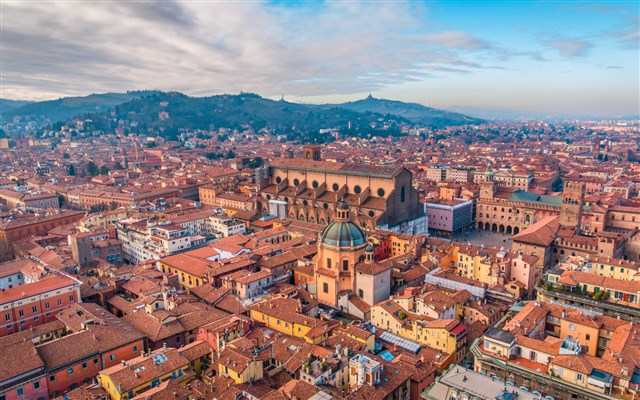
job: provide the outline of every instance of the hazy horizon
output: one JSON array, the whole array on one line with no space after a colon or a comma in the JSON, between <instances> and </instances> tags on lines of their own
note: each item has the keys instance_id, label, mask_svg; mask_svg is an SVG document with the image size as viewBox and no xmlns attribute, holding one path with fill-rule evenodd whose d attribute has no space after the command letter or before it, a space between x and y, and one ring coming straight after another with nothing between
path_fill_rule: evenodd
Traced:
<instances>
[{"instance_id":1,"label":"hazy horizon","mask_svg":"<svg viewBox=\"0 0 640 400\"><path fill-rule=\"evenodd\" d=\"M640 18L637 0L600 3L571 2L414 2L392 3L328 2L179 2L2 2L2 62L0 98L27 100L47 100L98 93L153 89L203 96L226 93L253 92L268 98L311 104L336 103L361 99L369 95L445 109L456 107L487 110L508 110L531 114L588 116L595 117L638 115L640 107Z\"/></svg>"}]
</instances>

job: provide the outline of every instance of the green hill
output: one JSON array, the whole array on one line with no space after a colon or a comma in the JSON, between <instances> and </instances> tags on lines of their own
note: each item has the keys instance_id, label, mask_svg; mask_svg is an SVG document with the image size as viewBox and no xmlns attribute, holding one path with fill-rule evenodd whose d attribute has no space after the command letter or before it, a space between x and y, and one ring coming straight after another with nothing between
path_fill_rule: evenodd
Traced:
<instances>
[{"instance_id":1,"label":"green hill","mask_svg":"<svg viewBox=\"0 0 640 400\"><path fill-rule=\"evenodd\" d=\"M79 115L91 112L104 111L111 109L115 106L154 92L150 91L133 91L124 93L115 93L93 94L81 97L67 97L49 101L33 102L12 108L3 113L3 118L8 119L12 118L16 116L42 117L53 122L64 121Z\"/></svg>"},{"instance_id":2,"label":"green hill","mask_svg":"<svg viewBox=\"0 0 640 400\"><path fill-rule=\"evenodd\" d=\"M30 101L16 100L4 99L0 99L0 119L5 113L9 113L17 108L24 106L31 103Z\"/></svg>"},{"instance_id":3,"label":"green hill","mask_svg":"<svg viewBox=\"0 0 640 400\"><path fill-rule=\"evenodd\" d=\"M402 117L415 123L437 127L465 125L480 124L485 122L485 120L468 116L463 114L424 106L421 104L374 98L371 95L364 99L346 103L320 106L321 107L338 107L354 111L361 112L367 111L385 115L390 114L396 115Z\"/></svg>"},{"instance_id":4,"label":"green hill","mask_svg":"<svg viewBox=\"0 0 640 400\"><path fill-rule=\"evenodd\" d=\"M122 124L132 133L158 134L171 138L177 137L179 129L199 130L214 130L221 127L242 130L250 128L257 132L263 129L278 135L285 135L291 140L298 139L309 142L323 142L331 140L331 134L327 132L319 133L324 129L338 128L346 135L356 136L373 135L400 135L399 123L411 123L407 120L397 116L384 116L370 112L358 112L337 107L327 108L320 108L282 101L270 100L251 93L243 93L236 95L221 95L206 97L191 97L180 93L170 92L168 93L156 93L129 101L115 107L113 113L103 111L84 115L92 121L87 125L88 129L112 131ZM346 130L351 122L351 132Z\"/></svg>"}]
</instances>

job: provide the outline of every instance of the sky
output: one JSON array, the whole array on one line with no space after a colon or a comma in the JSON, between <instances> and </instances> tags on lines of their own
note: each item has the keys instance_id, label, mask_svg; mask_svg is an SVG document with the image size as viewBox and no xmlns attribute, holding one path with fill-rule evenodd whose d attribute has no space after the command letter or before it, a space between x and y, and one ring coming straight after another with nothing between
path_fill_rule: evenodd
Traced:
<instances>
[{"instance_id":1,"label":"sky","mask_svg":"<svg viewBox=\"0 0 640 400\"><path fill-rule=\"evenodd\" d=\"M541 114L608 117L640 114L640 0L596 2L462 1L330 1L282 2L180 0L146 1L60 1L0 0L0 98L42 100L74 95L144 89L174 90L198 96L245 91L296 102L331 103L360 99L371 93L375 97L415 102L434 107L497 110L515 110Z\"/></svg>"}]
</instances>

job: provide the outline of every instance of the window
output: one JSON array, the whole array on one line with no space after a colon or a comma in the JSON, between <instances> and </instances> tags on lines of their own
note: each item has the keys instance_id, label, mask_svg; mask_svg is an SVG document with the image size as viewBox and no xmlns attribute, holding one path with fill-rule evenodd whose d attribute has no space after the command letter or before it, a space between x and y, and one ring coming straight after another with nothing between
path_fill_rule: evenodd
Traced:
<instances>
[{"instance_id":1,"label":"window","mask_svg":"<svg viewBox=\"0 0 640 400\"><path fill-rule=\"evenodd\" d=\"M343 260L343 271L348 271L349 268L349 264L348 260Z\"/></svg>"},{"instance_id":2,"label":"window","mask_svg":"<svg viewBox=\"0 0 640 400\"><path fill-rule=\"evenodd\" d=\"M55 375L51 375L53 376L50 376L50 382L54 382L55 380Z\"/></svg>"},{"instance_id":3,"label":"window","mask_svg":"<svg viewBox=\"0 0 640 400\"><path fill-rule=\"evenodd\" d=\"M34 382L34 389L39 389L40 387L40 382L38 381L36 382Z\"/></svg>"},{"instance_id":4,"label":"window","mask_svg":"<svg viewBox=\"0 0 640 400\"><path fill-rule=\"evenodd\" d=\"M329 258L327 258L327 268L330 269L332 268L332 260Z\"/></svg>"},{"instance_id":5,"label":"window","mask_svg":"<svg viewBox=\"0 0 640 400\"><path fill-rule=\"evenodd\" d=\"M315 189L317 189L319 185L318 181L314 180L312 183L312 187Z\"/></svg>"},{"instance_id":6,"label":"window","mask_svg":"<svg viewBox=\"0 0 640 400\"><path fill-rule=\"evenodd\" d=\"M401 189L400 194L400 202L405 202L405 189L404 185Z\"/></svg>"},{"instance_id":7,"label":"window","mask_svg":"<svg viewBox=\"0 0 640 400\"><path fill-rule=\"evenodd\" d=\"M22 388L18 388L17 391L17 395L19 396L23 396L24 394L24 389Z\"/></svg>"},{"instance_id":8,"label":"window","mask_svg":"<svg viewBox=\"0 0 640 400\"><path fill-rule=\"evenodd\" d=\"M57 301L58 306L61 306L62 305L62 301L63 300L59 299Z\"/></svg>"},{"instance_id":9,"label":"window","mask_svg":"<svg viewBox=\"0 0 640 400\"><path fill-rule=\"evenodd\" d=\"M385 190L383 188L379 188L377 192L378 196L380 197L384 197L385 195Z\"/></svg>"},{"instance_id":10,"label":"window","mask_svg":"<svg viewBox=\"0 0 640 400\"><path fill-rule=\"evenodd\" d=\"M363 298L364 294L362 289L358 289L358 296L361 298Z\"/></svg>"},{"instance_id":11,"label":"window","mask_svg":"<svg viewBox=\"0 0 640 400\"><path fill-rule=\"evenodd\" d=\"M11 319L11 318L10 314L5 314L5 319L6 321L10 321Z\"/></svg>"},{"instance_id":12,"label":"window","mask_svg":"<svg viewBox=\"0 0 640 400\"><path fill-rule=\"evenodd\" d=\"M301 183L300 182L298 178L295 178L293 182L294 184L294 186L297 186Z\"/></svg>"},{"instance_id":13,"label":"window","mask_svg":"<svg viewBox=\"0 0 640 400\"><path fill-rule=\"evenodd\" d=\"M24 310L19 310L19 316L22 317L24 316Z\"/></svg>"},{"instance_id":14,"label":"window","mask_svg":"<svg viewBox=\"0 0 640 400\"><path fill-rule=\"evenodd\" d=\"M114 361L115 359L115 355L113 354L112 353L109 357L110 361Z\"/></svg>"},{"instance_id":15,"label":"window","mask_svg":"<svg viewBox=\"0 0 640 400\"><path fill-rule=\"evenodd\" d=\"M46 310L50 309L50 305L49 302L46 302L45 305L45 309L48 309Z\"/></svg>"},{"instance_id":16,"label":"window","mask_svg":"<svg viewBox=\"0 0 640 400\"><path fill-rule=\"evenodd\" d=\"M133 347L133 352L137 352L138 351L138 347L139 346L135 345Z\"/></svg>"},{"instance_id":17,"label":"window","mask_svg":"<svg viewBox=\"0 0 640 400\"><path fill-rule=\"evenodd\" d=\"M84 369L87 369L88 365L85 361L82 365L83 370Z\"/></svg>"},{"instance_id":18,"label":"window","mask_svg":"<svg viewBox=\"0 0 640 400\"><path fill-rule=\"evenodd\" d=\"M324 293L328 293L329 289L329 287L328 283L324 282L323 285L323 291Z\"/></svg>"},{"instance_id":19,"label":"window","mask_svg":"<svg viewBox=\"0 0 640 400\"><path fill-rule=\"evenodd\" d=\"M32 308L32 312L35 313L37 312L37 306L33 306Z\"/></svg>"},{"instance_id":20,"label":"window","mask_svg":"<svg viewBox=\"0 0 640 400\"><path fill-rule=\"evenodd\" d=\"M356 194L360 194L362 190L360 186L359 185L355 185L354 188L354 193Z\"/></svg>"},{"instance_id":21,"label":"window","mask_svg":"<svg viewBox=\"0 0 640 400\"><path fill-rule=\"evenodd\" d=\"M335 182L332 186L333 191L338 191L339 189L339 185L336 183Z\"/></svg>"},{"instance_id":22,"label":"window","mask_svg":"<svg viewBox=\"0 0 640 400\"><path fill-rule=\"evenodd\" d=\"M73 368L69 368L68 370L68 374L70 375L73 374L74 371Z\"/></svg>"},{"instance_id":23,"label":"window","mask_svg":"<svg viewBox=\"0 0 640 400\"><path fill-rule=\"evenodd\" d=\"M93 361L94 365L97 365L98 363L98 358L95 358Z\"/></svg>"}]
</instances>

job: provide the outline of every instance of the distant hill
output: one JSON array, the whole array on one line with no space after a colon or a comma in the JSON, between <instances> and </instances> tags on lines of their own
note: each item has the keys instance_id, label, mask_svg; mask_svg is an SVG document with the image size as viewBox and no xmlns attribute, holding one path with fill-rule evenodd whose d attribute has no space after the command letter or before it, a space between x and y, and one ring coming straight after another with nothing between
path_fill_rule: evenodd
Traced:
<instances>
[{"instance_id":1,"label":"distant hill","mask_svg":"<svg viewBox=\"0 0 640 400\"><path fill-rule=\"evenodd\" d=\"M115 93L93 94L81 97L67 97L54 100L35 102L30 102L16 106L4 111L2 117L4 119L9 119L15 116L36 117L41 117L53 122L64 121L79 115L92 112L103 111L109 110L118 105L145 95L156 93L153 91L133 91L124 93Z\"/></svg>"},{"instance_id":2,"label":"distant hill","mask_svg":"<svg viewBox=\"0 0 640 400\"><path fill-rule=\"evenodd\" d=\"M268 132L286 136L291 140L300 140L308 142L324 142L332 140L332 133L319 131L337 127L347 136L357 136L376 135L385 136L401 134L400 123L411 123L403 117L395 116L384 116L371 112L359 112L337 107L320 108L283 101L274 101L249 92L236 95L221 95L206 97L192 97L176 92L160 92L127 101L114 107L113 112L101 111L83 115L92 122L84 124L89 129L111 132L123 124L130 133L156 133L169 138L176 138L180 129L199 130L214 130L221 127L242 130L250 128L257 132L264 129ZM351 131L346 130L351 122Z\"/></svg>"},{"instance_id":3,"label":"distant hill","mask_svg":"<svg viewBox=\"0 0 640 400\"><path fill-rule=\"evenodd\" d=\"M0 99L0 117L4 114L10 112L15 109L31 103L30 101L16 100L4 99Z\"/></svg>"},{"instance_id":4,"label":"distant hill","mask_svg":"<svg viewBox=\"0 0 640 400\"><path fill-rule=\"evenodd\" d=\"M337 107L359 112L372 112L384 115L389 114L400 116L412 122L435 127L452 126L472 124L480 124L485 122L485 120L468 116L463 114L424 106L416 103L408 103L399 101L374 98L371 95L364 99L346 103L320 106L321 107Z\"/></svg>"},{"instance_id":5,"label":"distant hill","mask_svg":"<svg viewBox=\"0 0 640 400\"><path fill-rule=\"evenodd\" d=\"M229 94L204 97L192 97L176 92L141 91L137 92L94 94L83 97L70 97L21 105L8 110L3 116L4 120L19 116L35 118L42 123L61 124L78 117L88 120L84 125L87 131L113 132L117 128L125 128L129 133L146 134L157 134L171 138L177 138L180 129L211 131L223 127L241 131L250 128L256 132L263 131L280 135L286 135L289 140L300 140L310 142L324 142L334 140L329 129L339 129L345 137L388 136L402 136L401 124L419 124L427 126L440 127L453 125L478 124L485 121L461 114L436 109L412 103L371 98L340 104L310 105L271 100L252 93Z\"/></svg>"}]
</instances>

